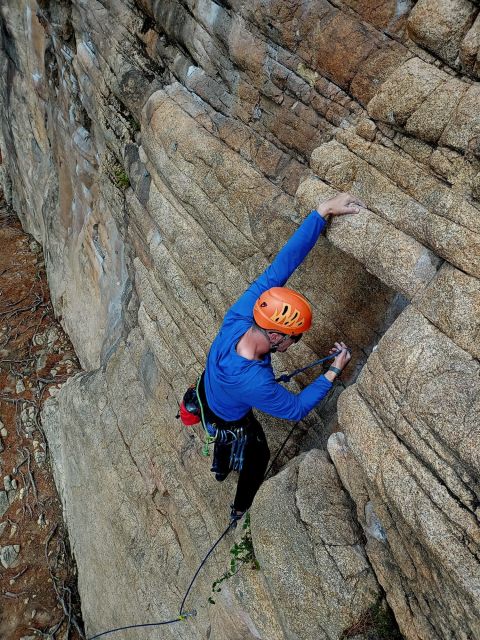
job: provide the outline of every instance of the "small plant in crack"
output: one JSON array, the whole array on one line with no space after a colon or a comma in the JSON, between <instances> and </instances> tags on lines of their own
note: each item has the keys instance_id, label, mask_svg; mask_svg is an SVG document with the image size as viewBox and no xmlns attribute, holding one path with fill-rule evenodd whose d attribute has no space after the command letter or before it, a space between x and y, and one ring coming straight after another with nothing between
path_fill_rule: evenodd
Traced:
<instances>
[{"instance_id":1,"label":"small plant in crack","mask_svg":"<svg viewBox=\"0 0 480 640\"><path fill-rule=\"evenodd\" d=\"M399 630L395 619L393 613L384 599L380 597L377 602L364 612L357 621L342 633L339 640L346 640L361 634L368 640L403 640L403 637Z\"/></svg>"},{"instance_id":2,"label":"small plant in crack","mask_svg":"<svg viewBox=\"0 0 480 640\"><path fill-rule=\"evenodd\" d=\"M215 604L214 595L222 590L221 584L238 573L243 566L248 565L254 570L258 570L260 566L256 558L253 546L250 523L250 514L247 512L243 526L243 534L239 542L235 543L230 550L230 565L228 570L218 579L213 582L212 587L212 594L208 599L209 604Z\"/></svg>"},{"instance_id":3,"label":"small plant in crack","mask_svg":"<svg viewBox=\"0 0 480 640\"><path fill-rule=\"evenodd\" d=\"M120 164L116 164L112 167L113 179L115 185L119 188L123 190L127 189L130 185L130 181L128 175Z\"/></svg>"},{"instance_id":4,"label":"small plant in crack","mask_svg":"<svg viewBox=\"0 0 480 640\"><path fill-rule=\"evenodd\" d=\"M141 126L139 122L131 115L128 118L128 123L131 130L131 131L135 133L140 132L141 128Z\"/></svg>"}]
</instances>

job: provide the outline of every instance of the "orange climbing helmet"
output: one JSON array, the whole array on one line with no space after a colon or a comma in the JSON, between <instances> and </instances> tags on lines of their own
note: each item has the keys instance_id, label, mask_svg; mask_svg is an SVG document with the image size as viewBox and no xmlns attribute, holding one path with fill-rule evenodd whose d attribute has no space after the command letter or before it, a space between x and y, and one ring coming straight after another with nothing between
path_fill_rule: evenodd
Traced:
<instances>
[{"instance_id":1,"label":"orange climbing helmet","mask_svg":"<svg viewBox=\"0 0 480 640\"><path fill-rule=\"evenodd\" d=\"M274 331L294 336L299 335L310 329L312 320L312 313L310 305L306 298L300 294L286 287L273 287L263 293L257 300L254 306L253 313L255 322L263 329Z\"/></svg>"}]
</instances>

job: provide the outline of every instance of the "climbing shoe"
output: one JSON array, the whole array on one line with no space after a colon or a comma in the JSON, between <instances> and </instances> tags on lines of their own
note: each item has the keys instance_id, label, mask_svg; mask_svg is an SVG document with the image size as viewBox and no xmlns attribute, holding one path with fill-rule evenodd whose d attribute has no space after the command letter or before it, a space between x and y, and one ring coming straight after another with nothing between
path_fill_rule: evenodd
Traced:
<instances>
[{"instance_id":1,"label":"climbing shoe","mask_svg":"<svg viewBox=\"0 0 480 640\"><path fill-rule=\"evenodd\" d=\"M236 528L236 527L238 523L245 514L245 511L239 511L235 509L233 505L231 505L230 518L230 524L231 528Z\"/></svg>"}]
</instances>

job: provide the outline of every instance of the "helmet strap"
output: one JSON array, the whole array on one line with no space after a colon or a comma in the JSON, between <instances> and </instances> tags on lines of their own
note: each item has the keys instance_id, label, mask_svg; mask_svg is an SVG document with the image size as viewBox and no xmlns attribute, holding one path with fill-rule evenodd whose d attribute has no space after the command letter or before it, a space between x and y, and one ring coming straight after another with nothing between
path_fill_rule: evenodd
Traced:
<instances>
[{"instance_id":1,"label":"helmet strap","mask_svg":"<svg viewBox=\"0 0 480 640\"><path fill-rule=\"evenodd\" d=\"M290 336L288 334L284 334L281 340L276 344L271 346L269 350L269 353L275 353L278 349L278 347L282 345ZM279 332L266 332L269 337L271 333L281 333Z\"/></svg>"},{"instance_id":2,"label":"helmet strap","mask_svg":"<svg viewBox=\"0 0 480 640\"><path fill-rule=\"evenodd\" d=\"M278 349L278 348L286 339L290 337L288 334L284 334L282 339L276 344L272 345L270 341L270 337L272 333L276 333L282 335L280 331L274 331L265 329L259 325L254 321L253 328L261 333L268 339L270 346L268 353L275 353Z\"/></svg>"}]
</instances>

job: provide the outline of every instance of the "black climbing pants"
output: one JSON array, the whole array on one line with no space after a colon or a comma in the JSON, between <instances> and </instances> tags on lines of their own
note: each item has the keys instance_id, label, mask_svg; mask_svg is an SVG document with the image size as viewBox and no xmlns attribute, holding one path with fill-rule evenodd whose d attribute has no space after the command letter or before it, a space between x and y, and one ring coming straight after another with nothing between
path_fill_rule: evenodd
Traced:
<instances>
[{"instance_id":1,"label":"black climbing pants","mask_svg":"<svg viewBox=\"0 0 480 640\"><path fill-rule=\"evenodd\" d=\"M251 412L241 420L242 425L247 423L247 442L245 448L243 465L239 475L233 508L238 511L245 511L250 507L257 492L264 478L270 455L266 438L261 425ZM226 444L214 443L214 463L211 470L216 473L216 478L221 481L227 476L230 471L229 465L232 444Z\"/></svg>"},{"instance_id":2,"label":"black climbing pants","mask_svg":"<svg viewBox=\"0 0 480 640\"><path fill-rule=\"evenodd\" d=\"M237 427L243 427L247 434L247 440L245 448L243 465L239 475L233 508L238 511L245 511L250 507L257 492L264 478L270 456L268 444L262 427L251 411L240 420L232 422L224 421L213 413L206 402L202 376L199 387L200 398L204 407L205 416L207 420L218 427L234 431ZM214 447L212 468L217 480L223 481L230 472L231 443L215 443Z\"/></svg>"}]
</instances>

